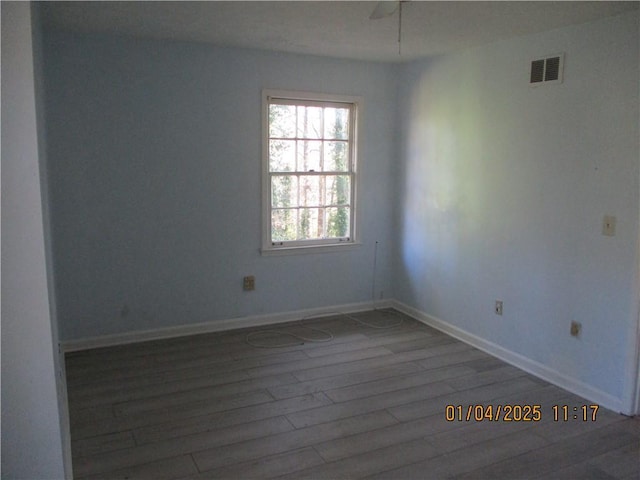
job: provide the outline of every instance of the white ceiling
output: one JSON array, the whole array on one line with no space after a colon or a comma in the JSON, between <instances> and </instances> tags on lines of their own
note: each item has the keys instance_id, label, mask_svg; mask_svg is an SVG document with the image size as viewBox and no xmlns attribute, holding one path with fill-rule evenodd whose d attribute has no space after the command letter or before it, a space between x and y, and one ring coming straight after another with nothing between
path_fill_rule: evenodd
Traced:
<instances>
[{"instance_id":1,"label":"white ceiling","mask_svg":"<svg viewBox=\"0 0 640 480\"><path fill-rule=\"evenodd\" d=\"M218 45L244 47L364 60L395 62L436 55L489 43L503 39L591 21L604 17L637 10L640 2L594 1L548 1L446 2L412 0L402 4L402 56L398 52L398 13L380 20L370 20L369 16L378 2L360 1L290 1L274 2L270 1L134 2L42 2L42 18L46 28L86 32L97 32L150 38L205 42Z\"/></svg>"}]
</instances>

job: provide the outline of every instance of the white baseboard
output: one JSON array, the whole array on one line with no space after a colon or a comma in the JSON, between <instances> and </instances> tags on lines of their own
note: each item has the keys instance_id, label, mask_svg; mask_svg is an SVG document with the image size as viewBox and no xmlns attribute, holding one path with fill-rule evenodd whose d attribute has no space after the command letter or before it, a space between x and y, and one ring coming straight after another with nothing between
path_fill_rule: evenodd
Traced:
<instances>
[{"instance_id":1,"label":"white baseboard","mask_svg":"<svg viewBox=\"0 0 640 480\"><path fill-rule=\"evenodd\" d=\"M622 400L592 386L517 353L504 348L494 343L477 336L398 301L391 301L391 307L421 322L445 333L527 372L537 377L549 382L608 409L628 415L633 414L625 409Z\"/></svg>"},{"instance_id":2,"label":"white baseboard","mask_svg":"<svg viewBox=\"0 0 640 480\"><path fill-rule=\"evenodd\" d=\"M392 303L389 299L381 302L363 302L307 309L280 313L250 316L227 319L148 330L128 332L61 342L61 348L64 353L102 347L107 347L147 341L171 338L236 329L272 325L306 318L326 316L342 313L352 313L369 310L376 308L390 308Z\"/></svg>"},{"instance_id":3,"label":"white baseboard","mask_svg":"<svg viewBox=\"0 0 640 480\"><path fill-rule=\"evenodd\" d=\"M623 401L603 391L542 364L461 329L396 300L386 300L381 302L363 302L308 309L279 313L241 317L172 327L165 327L151 330L137 331L61 342L62 352L69 352L155 340L228 330L273 325L308 318L370 310L374 308L394 308L425 324L430 326L540 378L611 410L632 416L632 411L625 407Z\"/></svg>"}]
</instances>

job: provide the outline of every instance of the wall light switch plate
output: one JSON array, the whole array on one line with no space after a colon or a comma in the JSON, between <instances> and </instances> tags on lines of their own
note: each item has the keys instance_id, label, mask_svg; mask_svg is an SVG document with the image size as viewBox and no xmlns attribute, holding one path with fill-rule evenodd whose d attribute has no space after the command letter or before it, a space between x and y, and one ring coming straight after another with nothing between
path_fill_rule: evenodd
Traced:
<instances>
[{"instance_id":1,"label":"wall light switch plate","mask_svg":"<svg viewBox=\"0 0 640 480\"><path fill-rule=\"evenodd\" d=\"M611 215L605 215L603 219L602 234L606 236L615 236L616 217Z\"/></svg>"}]
</instances>

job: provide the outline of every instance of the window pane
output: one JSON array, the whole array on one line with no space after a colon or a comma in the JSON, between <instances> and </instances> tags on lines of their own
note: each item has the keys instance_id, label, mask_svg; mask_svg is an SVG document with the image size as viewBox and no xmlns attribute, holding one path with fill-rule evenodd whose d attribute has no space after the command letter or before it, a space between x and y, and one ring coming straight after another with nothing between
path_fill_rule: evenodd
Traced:
<instances>
[{"instance_id":1,"label":"window pane","mask_svg":"<svg viewBox=\"0 0 640 480\"><path fill-rule=\"evenodd\" d=\"M272 207L276 208L281 207L296 207L298 202L297 198L298 196L298 178L294 176L281 175L283 176L273 176L271 180Z\"/></svg>"},{"instance_id":2,"label":"window pane","mask_svg":"<svg viewBox=\"0 0 640 480\"><path fill-rule=\"evenodd\" d=\"M300 176L299 184L300 188L299 199L300 197L300 206L321 206L323 203L321 197L321 176Z\"/></svg>"},{"instance_id":3,"label":"window pane","mask_svg":"<svg viewBox=\"0 0 640 480\"><path fill-rule=\"evenodd\" d=\"M298 237L299 240L304 240L320 238L322 237L322 233L324 229L323 225L324 223L324 215L321 214L321 209L317 208L304 208L299 210Z\"/></svg>"},{"instance_id":4,"label":"window pane","mask_svg":"<svg viewBox=\"0 0 640 480\"><path fill-rule=\"evenodd\" d=\"M270 188L270 198L265 199L267 203L264 213L271 228L270 237L274 250L281 246L297 246L340 243L353 234L352 195L355 189L355 158L351 136L356 105L351 103L342 103L344 98L327 101L309 98L297 99L286 95L282 97L268 97L268 125L266 171ZM328 242L314 242L326 238Z\"/></svg>"},{"instance_id":5,"label":"window pane","mask_svg":"<svg viewBox=\"0 0 640 480\"><path fill-rule=\"evenodd\" d=\"M297 142L298 146L297 155L298 161L297 165L298 171L303 172L315 171L317 172L321 171L321 155L322 141L310 141L304 140Z\"/></svg>"},{"instance_id":6,"label":"window pane","mask_svg":"<svg viewBox=\"0 0 640 480\"><path fill-rule=\"evenodd\" d=\"M270 150L269 155L269 170L272 172L277 172L294 171L296 166L295 147L295 140L275 140L271 139L269 145Z\"/></svg>"},{"instance_id":7,"label":"window pane","mask_svg":"<svg viewBox=\"0 0 640 480\"><path fill-rule=\"evenodd\" d=\"M297 239L297 209L273 209L271 217L271 229L272 235L271 237L273 242L290 241Z\"/></svg>"},{"instance_id":8,"label":"window pane","mask_svg":"<svg viewBox=\"0 0 640 480\"><path fill-rule=\"evenodd\" d=\"M350 226L350 207L340 207L336 208L326 208L327 224L327 237L332 238L342 238L350 236L349 226Z\"/></svg>"},{"instance_id":9,"label":"window pane","mask_svg":"<svg viewBox=\"0 0 640 480\"><path fill-rule=\"evenodd\" d=\"M321 107L299 106L297 108L298 119L297 126L297 136L300 138L309 138L316 139L322 137L322 114L323 110Z\"/></svg>"},{"instance_id":10,"label":"window pane","mask_svg":"<svg viewBox=\"0 0 640 480\"><path fill-rule=\"evenodd\" d=\"M333 176L327 176L326 183L326 197L324 205L349 205L351 197L350 182L350 176L346 175L337 175Z\"/></svg>"},{"instance_id":11,"label":"window pane","mask_svg":"<svg viewBox=\"0 0 640 480\"><path fill-rule=\"evenodd\" d=\"M336 142L324 142L324 171L334 171L345 172L349 170L349 161L348 154L349 150L347 141L340 141Z\"/></svg>"},{"instance_id":12,"label":"window pane","mask_svg":"<svg viewBox=\"0 0 640 480\"><path fill-rule=\"evenodd\" d=\"M296 131L296 106L273 104L269 106L269 136L279 138L294 138Z\"/></svg>"},{"instance_id":13,"label":"window pane","mask_svg":"<svg viewBox=\"0 0 640 480\"><path fill-rule=\"evenodd\" d=\"M349 109L345 108L325 108L324 115L325 115L324 122L324 138L329 139L348 139L349 123L348 121L349 117Z\"/></svg>"}]
</instances>

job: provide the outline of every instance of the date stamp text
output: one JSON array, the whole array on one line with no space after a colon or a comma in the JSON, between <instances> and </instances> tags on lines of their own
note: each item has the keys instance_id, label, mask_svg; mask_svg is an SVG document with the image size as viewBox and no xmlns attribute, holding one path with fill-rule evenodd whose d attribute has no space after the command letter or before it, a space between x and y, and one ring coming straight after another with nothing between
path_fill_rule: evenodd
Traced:
<instances>
[{"instance_id":1,"label":"date stamp text","mask_svg":"<svg viewBox=\"0 0 640 480\"><path fill-rule=\"evenodd\" d=\"M544 416L551 415L554 422L567 422L572 421L595 422L599 406L595 404L574 406L566 405L554 405L545 408L546 412L544 414L542 405L532 404L493 404L458 405L448 404L445 408L445 421L451 422L540 422Z\"/></svg>"}]
</instances>

